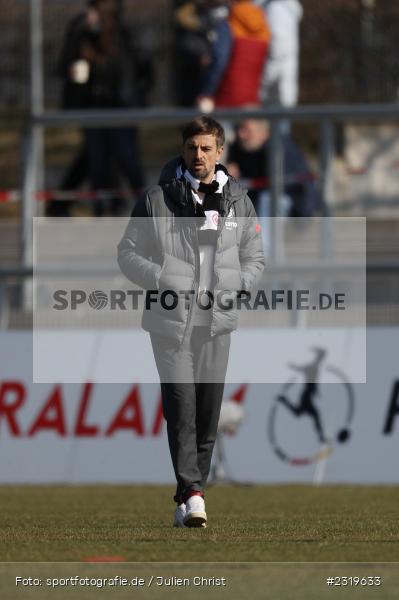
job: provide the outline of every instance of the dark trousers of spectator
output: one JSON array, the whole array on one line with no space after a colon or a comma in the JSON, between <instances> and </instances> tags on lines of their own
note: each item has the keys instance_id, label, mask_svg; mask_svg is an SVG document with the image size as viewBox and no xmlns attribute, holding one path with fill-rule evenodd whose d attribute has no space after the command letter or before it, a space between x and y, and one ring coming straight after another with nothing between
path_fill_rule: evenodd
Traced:
<instances>
[{"instance_id":1,"label":"dark trousers of spectator","mask_svg":"<svg viewBox=\"0 0 399 600\"><path fill-rule=\"evenodd\" d=\"M84 181L88 175L88 162L86 145L84 143L79 149L78 153L70 164L62 181L60 187L60 191L76 190ZM69 217L71 214L71 210L74 204L73 200L62 200L52 199L47 206L46 214L47 216L56 217Z\"/></svg>"},{"instance_id":2,"label":"dark trousers of spectator","mask_svg":"<svg viewBox=\"0 0 399 600\"><path fill-rule=\"evenodd\" d=\"M132 190L138 192L144 187L144 178L142 169L139 158L139 152L137 136L137 130L134 128L96 128L85 130L85 138L88 157L89 177L93 190L97 190L106 189L108 178L110 160L113 159L122 175L127 179ZM105 207L105 201L97 198L94 202L94 216L103 216Z\"/></svg>"},{"instance_id":3,"label":"dark trousers of spectator","mask_svg":"<svg viewBox=\"0 0 399 600\"><path fill-rule=\"evenodd\" d=\"M190 338L180 346L175 340L151 333L151 340L155 359L161 382L163 413L167 423L167 430L170 453L177 482L175 501L180 503L191 490L203 492L210 470L212 454L216 438L222 400L230 346L230 334L224 334L211 338L209 332L209 327L194 327Z\"/></svg>"}]
</instances>

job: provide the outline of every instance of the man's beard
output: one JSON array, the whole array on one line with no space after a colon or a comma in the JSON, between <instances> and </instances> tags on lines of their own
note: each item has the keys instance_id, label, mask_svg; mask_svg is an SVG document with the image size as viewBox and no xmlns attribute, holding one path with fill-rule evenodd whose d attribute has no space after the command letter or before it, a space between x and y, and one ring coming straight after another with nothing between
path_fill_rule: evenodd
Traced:
<instances>
[{"instance_id":1,"label":"man's beard","mask_svg":"<svg viewBox=\"0 0 399 600\"><path fill-rule=\"evenodd\" d=\"M208 170L204 167L201 168L196 170L195 169L194 167L190 168L189 167L189 171L192 176L200 181L202 181L210 176L212 170Z\"/></svg>"}]
</instances>

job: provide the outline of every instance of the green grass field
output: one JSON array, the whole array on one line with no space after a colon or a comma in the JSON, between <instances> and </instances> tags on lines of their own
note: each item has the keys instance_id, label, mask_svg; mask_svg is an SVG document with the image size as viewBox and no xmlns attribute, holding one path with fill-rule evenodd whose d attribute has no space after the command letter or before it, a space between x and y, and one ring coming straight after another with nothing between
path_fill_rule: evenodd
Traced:
<instances>
[{"instance_id":1,"label":"green grass field","mask_svg":"<svg viewBox=\"0 0 399 600\"><path fill-rule=\"evenodd\" d=\"M399 542L399 487L291 486L221 486L210 488L206 496L209 525L207 529L173 529L171 525L173 512L172 488L167 486L0 486L0 600L64 600L73 598L77 600L123 600L136 595L145 600L215 599L241 600L247 596L254 600L323 600L335 596L343 600L351 599L397 600L399 585ZM83 577L102 578L116 576L145 577L145 587L58 587L54 589L46 583L48 578ZM382 587L341 587L333 592L326 584L326 577L331 576L381 576ZM188 577L190 587L149 586L150 578L161 576ZM226 577L226 587L194 587L194 576ZM16 576L40 578L40 587L16 586ZM106 564L112 557L120 562Z\"/></svg>"},{"instance_id":2,"label":"green grass field","mask_svg":"<svg viewBox=\"0 0 399 600\"><path fill-rule=\"evenodd\" d=\"M356 487L336 486L314 487L290 486L214 487L208 490L206 497L209 526L206 530L189 529L177 530L171 527L173 511L172 488L167 486L5 486L0 488L0 561L80 561L93 556L120 556L128 561L399 561L399 487Z\"/></svg>"}]
</instances>

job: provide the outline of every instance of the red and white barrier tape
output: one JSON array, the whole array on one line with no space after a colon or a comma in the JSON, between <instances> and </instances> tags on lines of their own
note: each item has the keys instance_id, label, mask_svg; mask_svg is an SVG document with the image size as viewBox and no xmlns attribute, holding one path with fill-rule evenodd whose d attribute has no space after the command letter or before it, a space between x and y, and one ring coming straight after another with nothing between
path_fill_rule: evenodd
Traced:
<instances>
[{"instance_id":1,"label":"red and white barrier tape","mask_svg":"<svg viewBox=\"0 0 399 600\"><path fill-rule=\"evenodd\" d=\"M69 201L73 200L78 201L106 200L114 198L131 198L133 194L125 190L116 190L43 190L35 192L35 199L42 202L61 201ZM250 179L242 178L239 180L243 187L253 190L259 189L268 189L271 185L271 179L267 177L260 177ZM308 171L290 176L285 176L283 182L286 185L309 182L318 180L318 175ZM15 189L0 189L0 203L17 203L21 201L22 195L21 190ZM359 176L366 175L370 170L370 168L364 167L346 167L346 173L350 176ZM390 170L399 170L399 161L394 161L390 166Z\"/></svg>"},{"instance_id":2,"label":"red and white barrier tape","mask_svg":"<svg viewBox=\"0 0 399 600\"><path fill-rule=\"evenodd\" d=\"M132 194L125 190L114 189L116 190L43 190L35 192L35 199L42 202L61 201L70 201L72 200L79 201L108 200L116 197L121 198L131 198ZM249 179L240 179L241 184L248 189L260 189L269 188L271 184L270 178L264 177ZM0 189L0 203L16 203L20 201L22 197L22 191L15 189ZM284 184L301 183L308 181L313 181L317 178L313 173L307 172L306 173L289 176L284 178Z\"/></svg>"},{"instance_id":3,"label":"red and white barrier tape","mask_svg":"<svg viewBox=\"0 0 399 600\"><path fill-rule=\"evenodd\" d=\"M42 202L61 201L69 201L73 200L84 201L90 201L100 199L104 199L104 200L117 197L124 197L131 198L132 194L127 192L124 190L99 190L95 191L89 190L42 190L35 193L35 199ZM22 193L20 190L12 189L0 190L0 203L16 203L20 201L22 197Z\"/></svg>"}]
</instances>

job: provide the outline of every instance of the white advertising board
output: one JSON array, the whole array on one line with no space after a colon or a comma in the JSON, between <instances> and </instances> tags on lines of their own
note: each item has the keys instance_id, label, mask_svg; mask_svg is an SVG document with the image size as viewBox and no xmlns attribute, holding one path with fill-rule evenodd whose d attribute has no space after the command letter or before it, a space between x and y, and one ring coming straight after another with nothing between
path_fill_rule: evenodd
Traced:
<instances>
[{"instance_id":1,"label":"white advertising board","mask_svg":"<svg viewBox=\"0 0 399 600\"><path fill-rule=\"evenodd\" d=\"M309 332L308 344L293 357L288 330L273 330L261 350L266 363L272 354L276 363L275 347L288 349L279 355L283 383L271 384L236 383L226 385L222 423L224 430L231 430L222 437L226 463L222 465L231 477L240 482L310 482L319 478L326 482L365 483L399 483L399 370L398 357L399 328L375 329L367 331L367 384L353 384L345 370L345 354L324 356L323 368L328 375L315 384L306 383L306 369L314 359L314 332ZM158 385L133 382L124 384L84 383L32 383L32 333L19 331L1 333L0 340L0 483L55 482L145 482L160 483L173 482L173 474L169 456ZM140 356L131 349L130 361L134 362Z\"/></svg>"},{"instance_id":2,"label":"white advertising board","mask_svg":"<svg viewBox=\"0 0 399 600\"><path fill-rule=\"evenodd\" d=\"M146 383L158 383L158 375L148 333L141 329L123 330L74 330L70 331L56 330L35 330L33 336L33 382L38 383L84 383L88 381L99 383L127 383L131 381ZM345 364L345 369L352 382L363 383L367 379L366 356L366 328L347 329L331 327L320 329L285 329L240 328L232 333L229 360L225 383L239 383L243 381L254 383L284 383L289 374L287 365L298 360L304 348L323 348L335 365ZM335 383L337 377L328 369L322 369L312 376L325 383ZM309 353L306 359L313 360Z\"/></svg>"}]
</instances>

